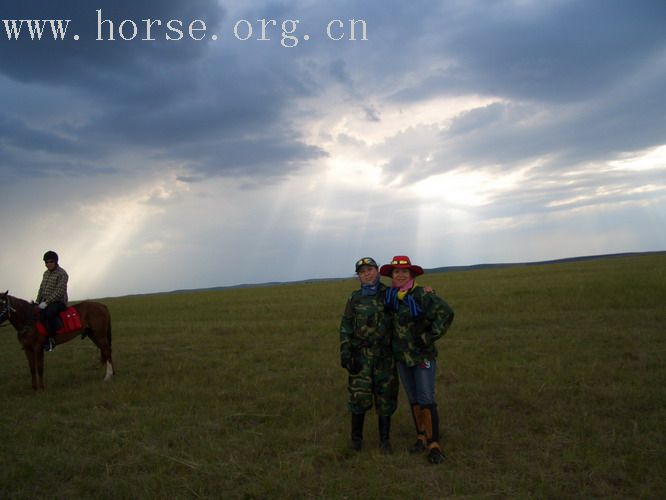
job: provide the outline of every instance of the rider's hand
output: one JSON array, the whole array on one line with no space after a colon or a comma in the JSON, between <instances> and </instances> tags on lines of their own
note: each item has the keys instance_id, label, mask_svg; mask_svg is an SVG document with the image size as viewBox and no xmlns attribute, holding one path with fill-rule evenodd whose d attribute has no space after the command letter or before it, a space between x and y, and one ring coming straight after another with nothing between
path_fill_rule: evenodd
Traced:
<instances>
[{"instance_id":1,"label":"rider's hand","mask_svg":"<svg viewBox=\"0 0 666 500\"><path fill-rule=\"evenodd\" d=\"M40 308L38 309L44 310L47 306L48 304L44 301L40 303L38 307Z\"/></svg>"}]
</instances>

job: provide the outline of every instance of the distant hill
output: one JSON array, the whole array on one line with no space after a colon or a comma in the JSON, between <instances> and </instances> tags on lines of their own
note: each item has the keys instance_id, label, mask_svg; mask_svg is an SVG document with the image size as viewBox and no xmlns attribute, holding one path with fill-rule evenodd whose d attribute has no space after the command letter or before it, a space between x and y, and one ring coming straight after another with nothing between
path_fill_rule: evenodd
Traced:
<instances>
[{"instance_id":1,"label":"distant hill","mask_svg":"<svg viewBox=\"0 0 666 500\"><path fill-rule=\"evenodd\" d=\"M465 266L449 266L427 269L424 271L431 273L462 271L493 268L501 268L519 266L542 265L552 264L593 260L615 258L637 256L666 254L666 251L655 251L651 252L633 252L574 257L551 260L528 262L506 263L494 263L480 264Z\"/></svg>"},{"instance_id":2,"label":"distant hill","mask_svg":"<svg viewBox=\"0 0 666 500\"><path fill-rule=\"evenodd\" d=\"M528 262L504 263L490 263L461 266L448 266L423 269L428 273L434 273L455 272L494 268L502 268L518 266L542 265L593 260L614 258L636 256L649 255L666 254L666 251L654 251L652 252L633 252L574 257L551 260ZM265 287L283 285L294 285L312 283L337 281L349 279L351 276L339 277L309 279L286 282L270 282L251 284L243 284L193 289L182 289L165 292L159 292L154 294L169 294L225 290L242 288Z\"/></svg>"}]
</instances>

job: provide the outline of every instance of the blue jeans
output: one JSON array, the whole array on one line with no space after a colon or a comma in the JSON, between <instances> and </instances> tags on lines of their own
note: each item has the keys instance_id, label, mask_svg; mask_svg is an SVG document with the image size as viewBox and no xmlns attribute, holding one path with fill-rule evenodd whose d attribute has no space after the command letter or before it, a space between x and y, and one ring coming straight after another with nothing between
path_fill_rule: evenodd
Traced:
<instances>
[{"instance_id":1,"label":"blue jeans","mask_svg":"<svg viewBox=\"0 0 666 500\"><path fill-rule=\"evenodd\" d=\"M435 386L436 364L435 360L429 360L429 368L421 364L411 367L407 367L404 363L398 362L397 365L399 376L408 398L410 405L418 404L421 406L436 404L435 397Z\"/></svg>"}]
</instances>

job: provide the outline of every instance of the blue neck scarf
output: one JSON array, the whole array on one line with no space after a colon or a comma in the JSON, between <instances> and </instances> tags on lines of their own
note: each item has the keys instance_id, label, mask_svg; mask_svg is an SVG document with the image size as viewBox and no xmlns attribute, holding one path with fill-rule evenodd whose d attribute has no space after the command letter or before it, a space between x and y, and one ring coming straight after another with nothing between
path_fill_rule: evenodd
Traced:
<instances>
[{"instance_id":1,"label":"blue neck scarf","mask_svg":"<svg viewBox=\"0 0 666 500\"><path fill-rule=\"evenodd\" d=\"M398 295L399 289L397 288L391 288L386 291L385 300L385 305L397 312L400 301L404 302L409 308L412 318L417 318L421 315L423 311L420 305L416 301L411 293L408 293L403 299L399 299Z\"/></svg>"},{"instance_id":2,"label":"blue neck scarf","mask_svg":"<svg viewBox=\"0 0 666 500\"><path fill-rule=\"evenodd\" d=\"M372 284L361 284L361 290L362 296L372 296L376 295L379 289L380 282L379 277L378 277L376 281Z\"/></svg>"}]
</instances>

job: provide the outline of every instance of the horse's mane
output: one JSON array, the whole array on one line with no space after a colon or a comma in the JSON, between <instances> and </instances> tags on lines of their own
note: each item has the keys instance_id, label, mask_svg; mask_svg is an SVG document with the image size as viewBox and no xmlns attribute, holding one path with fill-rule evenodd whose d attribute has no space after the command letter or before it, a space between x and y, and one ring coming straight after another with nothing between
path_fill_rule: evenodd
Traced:
<instances>
[{"instance_id":1,"label":"horse's mane","mask_svg":"<svg viewBox=\"0 0 666 500\"><path fill-rule=\"evenodd\" d=\"M12 306L12 307L17 308L21 308L21 309L26 311L27 312L31 312L34 306L29 302L23 299L9 295L8 294L8 298L11 300Z\"/></svg>"}]
</instances>

